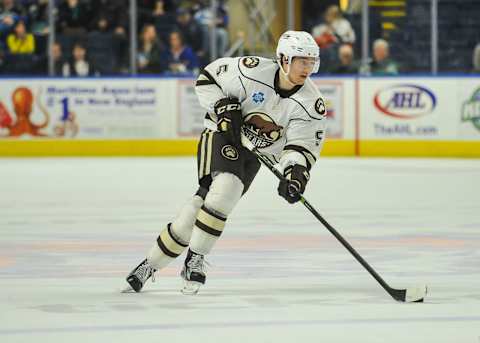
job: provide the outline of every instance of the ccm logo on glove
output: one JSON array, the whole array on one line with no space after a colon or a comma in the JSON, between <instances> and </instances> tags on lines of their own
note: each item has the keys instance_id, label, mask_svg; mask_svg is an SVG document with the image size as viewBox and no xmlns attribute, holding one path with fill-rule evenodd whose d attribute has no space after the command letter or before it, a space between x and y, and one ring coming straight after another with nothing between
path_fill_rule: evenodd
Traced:
<instances>
[{"instance_id":1,"label":"ccm logo on glove","mask_svg":"<svg viewBox=\"0 0 480 343\"><path fill-rule=\"evenodd\" d=\"M237 98L224 98L217 101L214 106L215 113L217 116L217 127L218 131L225 133L229 140L233 145L240 146L241 132L241 128L243 123L243 119L241 109L241 105Z\"/></svg>"},{"instance_id":2,"label":"ccm logo on glove","mask_svg":"<svg viewBox=\"0 0 480 343\"><path fill-rule=\"evenodd\" d=\"M216 113L217 115L222 114L225 112L227 112L241 109L241 107L240 103L232 103L216 108Z\"/></svg>"}]
</instances>

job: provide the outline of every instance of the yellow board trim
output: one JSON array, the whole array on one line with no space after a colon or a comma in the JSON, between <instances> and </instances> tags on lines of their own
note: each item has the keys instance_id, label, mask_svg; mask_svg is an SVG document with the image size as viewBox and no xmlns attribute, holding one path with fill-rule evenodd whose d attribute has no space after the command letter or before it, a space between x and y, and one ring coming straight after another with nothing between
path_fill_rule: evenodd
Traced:
<instances>
[{"instance_id":1,"label":"yellow board trim","mask_svg":"<svg viewBox=\"0 0 480 343\"><path fill-rule=\"evenodd\" d=\"M91 156L95 157L100 156L177 156L194 155L196 152L198 140L145 140L140 140L27 140L0 140L0 156L7 157L52 157L75 156Z\"/></svg>"},{"instance_id":2,"label":"yellow board trim","mask_svg":"<svg viewBox=\"0 0 480 343\"><path fill-rule=\"evenodd\" d=\"M112 140L28 140L6 139L0 141L0 157L103 157L128 156L195 156L197 149L198 140ZM405 157L457 157L480 158L480 141L431 141L365 140L358 143L360 156ZM355 156L355 140L327 139L322 150L321 156Z\"/></svg>"},{"instance_id":3,"label":"yellow board trim","mask_svg":"<svg viewBox=\"0 0 480 343\"><path fill-rule=\"evenodd\" d=\"M480 141L420 141L366 140L360 141L359 148L360 156L379 157L452 157L475 158L480 158Z\"/></svg>"},{"instance_id":4,"label":"yellow board trim","mask_svg":"<svg viewBox=\"0 0 480 343\"><path fill-rule=\"evenodd\" d=\"M198 140L39 140L24 140L10 139L8 140L0 140L0 157L62 157L71 156L73 157L84 156L92 157L113 156L189 156L196 155ZM355 146L354 140L327 139L322 151L322 155L333 156L354 156Z\"/></svg>"},{"instance_id":5,"label":"yellow board trim","mask_svg":"<svg viewBox=\"0 0 480 343\"><path fill-rule=\"evenodd\" d=\"M321 156L355 156L355 141L353 140L329 139L327 138L321 152Z\"/></svg>"}]
</instances>

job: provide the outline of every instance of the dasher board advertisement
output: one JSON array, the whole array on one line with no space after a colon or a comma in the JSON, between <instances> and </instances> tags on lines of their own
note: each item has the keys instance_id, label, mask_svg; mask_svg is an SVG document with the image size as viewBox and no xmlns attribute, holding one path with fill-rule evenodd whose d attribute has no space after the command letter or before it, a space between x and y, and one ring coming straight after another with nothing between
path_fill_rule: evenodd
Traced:
<instances>
[{"instance_id":1,"label":"dasher board advertisement","mask_svg":"<svg viewBox=\"0 0 480 343\"><path fill-rule=\"evenodd\" d=\"M468 140L480 140L480 78L473 78L471 79L463 79L458 81L459 86L457 90L457 98L459 102L458 108L459 108L458 117L458 135L459 139Z\"/></svg>"},{"instance_id":2,"label":"dasher board advertisement","mask_svg":"<svg viewBox=\"0 0 480 343\"><path fill-rule=\"evenodd\" d=\"M455 92L457 85L455 79L411 78L361 78L359 87L360 119L360 139L423 140L436 140L455 139L457 135L458 117L458 107Z\"/></svg>"},{"instance_id":3,"label":"dasher board advertisement","mask_svg":"<svg viewBox=\"0 0 480 343\"><path fill-rule=\"evenodd\" d=\"M0 90L0 139L77 138L107 139L112 138L151 138L158 137L165 133L161 123L169 114L161 108L170 108L174 106L171 96L159 89L158 81L144 79L140 80L90 79L68 80L56 79L35 80L21 79L13 79L2 83Z\"/></svg>"}]
</instances>

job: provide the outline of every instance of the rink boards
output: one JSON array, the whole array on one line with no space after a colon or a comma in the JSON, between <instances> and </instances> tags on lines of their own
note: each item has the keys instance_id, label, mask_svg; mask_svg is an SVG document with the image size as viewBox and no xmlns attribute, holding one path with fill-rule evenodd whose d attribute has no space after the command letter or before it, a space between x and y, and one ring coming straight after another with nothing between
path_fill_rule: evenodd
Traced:
<instances>
[{"instance_id":1,"label":"rink boards","mask_svg":"<svg viewBox=\"0 0 480 343\"><path fill-rule=\"evenodd\" d=\"M197 138L203 127L204 110L199 105L195 95L192 78L125 78L63 79L51 78L47 79L1 79L0 96L0 156L156 156L191 155L196 152ZM393 156L480 157L480 77L384 77L366 78L354 77L313 79L327 101L328 139L321 154L335 156ZM27 118L28 125L19 124L19 117Z\"/></svg>"}]
</instances>

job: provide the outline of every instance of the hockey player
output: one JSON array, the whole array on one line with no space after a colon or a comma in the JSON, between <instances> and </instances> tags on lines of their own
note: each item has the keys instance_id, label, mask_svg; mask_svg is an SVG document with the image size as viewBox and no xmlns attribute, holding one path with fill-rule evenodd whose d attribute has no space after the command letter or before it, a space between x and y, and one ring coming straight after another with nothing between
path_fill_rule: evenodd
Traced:
<instances>
[{"instance_id":1,"label":"hockey player","mask_svg":"<svg viewBox=\"0 0 480 343\"><path fill-rule=\"evenodd\" d=\"M263 154L276 163L283 172L287 181L280 182L277 193L291 203L297 202L304 191L309 178L309 173L319 154L323 143L326 111L325 101L309 76L319 69L319 48L309 33L300 31L286 31L279 39L276 51L276 60L253 56L217 59L200 72L195 89L200 103L206 110L205 127L198 145L197 161L199 188L197 192L183 207L175 220L164 227L147 256L126 278L131 288L137 292L141 290L147 280L158 270L166 266L188 248L181 275L184 280L183 294L196 294L205 281L204 256L210 252L224 229L228 217L241 197L248 189L259 169L260 164L255 155L240 144L242 134L252 142Z\"/></svg>"}]
</instances>

